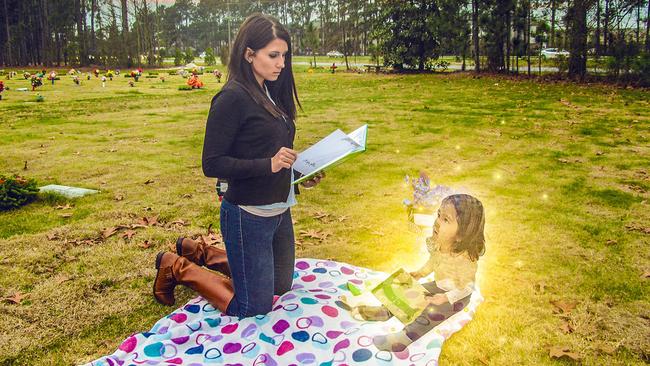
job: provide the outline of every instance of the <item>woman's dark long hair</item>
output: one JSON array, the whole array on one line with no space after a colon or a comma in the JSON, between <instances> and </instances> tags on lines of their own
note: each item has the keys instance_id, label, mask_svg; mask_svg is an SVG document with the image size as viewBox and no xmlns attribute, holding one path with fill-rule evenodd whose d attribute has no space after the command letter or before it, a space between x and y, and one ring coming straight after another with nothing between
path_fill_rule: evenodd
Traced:
<instances>
[{"instance_id":1,"label":"woman's dark long hair","mask_svg":"<svg viewBox=\"0 0 650 366\"><path fill-rule=\"evenodd\" d=\"M255 12L243 22L233 43L228 66L229 71L227 82L238 82L258 104L262 106L270 113L277 118L283 116L294 121L297 113L296 104L301 107L298 97L292 70L292 48L290 36L286 28L273 17ZM248 47L255 52L265 47L276 38L284 40L289 47L285 57L285 66L276 81L265 81L267 87L275 105L270 101L256 79L251 64L246 61L245 55Z\"/></svg>"},{"instance_id":2,"label":"woman's dark long hair","mask_svg":"<svg viewBox=\"0 0 650 366\"><path fill-rule=\"evenodd\" d=\"M483 205L478 199L470 195L464 194L455 194L444 198L440 205L452 204L456 212L458 225L457 234L457 239L452 248L453 252L458 253L467 252L472 261L476 261L485 251L485 240L484 235L485 215Z\"/></svg>"}]
</instances>

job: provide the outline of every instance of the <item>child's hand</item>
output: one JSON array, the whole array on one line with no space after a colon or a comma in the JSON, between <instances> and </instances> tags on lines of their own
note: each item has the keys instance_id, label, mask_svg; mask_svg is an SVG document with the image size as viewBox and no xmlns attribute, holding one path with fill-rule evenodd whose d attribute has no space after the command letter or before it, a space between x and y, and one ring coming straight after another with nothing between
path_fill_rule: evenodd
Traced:
<instances>
[{"instance_id":1,"label":"child's hand","mask_svg":"<svg viewBox=\"0 0 650 366\"><path fill-rule=\"evenodd\" d=\"M415 272L409 272L409 273L413 278L417 280L423 277L418 271L413 271Z\"/></svg>"},{"instance_id":2,"label":"child's hand","mask_svg":"<svg viewBox=\"0 0 650 366\"><path fill-rule=\"evenodd\" d=\"M437 305L441 305L448 302L448 297L444 294L437 294L433 295L428 295L427 294L426 299L430 304Z\"/></svg>"},{"instance_id":3,"label":"child's hand","mask_svg":"<svg viewBox=\"0 0 650 366\"><path fill-rule=\"evenodd\" d=\"M325 173L326 172L322 171L318 173L312 178L299 183L305 188L308 189L312 188L318 184L319 184L321 180L325 177Z\"/></svg>"}]
</instances>

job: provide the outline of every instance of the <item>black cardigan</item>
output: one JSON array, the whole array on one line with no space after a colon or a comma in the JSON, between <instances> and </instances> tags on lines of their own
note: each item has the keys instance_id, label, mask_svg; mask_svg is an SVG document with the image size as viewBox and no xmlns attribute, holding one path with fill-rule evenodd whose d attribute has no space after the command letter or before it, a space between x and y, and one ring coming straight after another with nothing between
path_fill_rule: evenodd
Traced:
<instances>
[{"instance_id":1,"label":"black cardigan","mask_svg":"<svg viewBox=\"0 0 650 366\"><path fill-rule=\"evenodd\" d=\"M206 125L206 130L202 158L203 173L208 177L222 178L228 180L228 187L224 198L234 205L264 205L286 201L289 195L291 172L287 169L282 169L276 173L271 172L271 159L281 147L293 148L295 133L295 125L293 121L276 118L254 101L242 85L236 82L229 82L213 97Z\"/></svg>"}]
</instances>

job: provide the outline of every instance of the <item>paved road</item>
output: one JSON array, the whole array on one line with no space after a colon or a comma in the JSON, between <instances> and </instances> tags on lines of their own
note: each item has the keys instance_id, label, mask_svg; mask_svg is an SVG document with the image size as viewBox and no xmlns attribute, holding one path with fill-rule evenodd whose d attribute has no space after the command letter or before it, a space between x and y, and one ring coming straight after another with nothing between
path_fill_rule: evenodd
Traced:
<instances>
[{"instance_id":1,"label":"paved road","mask_svg":"<svg viewBox=\"0 0 650 366\"><path fill-rule=\"evenodd\" d=\"M338 67L340 69L345 67L345 61L340 59L332 59L332 62L317 62L317 66L328 67L335 63ZM549 72L559 72L557 67L542 66L541 71L546 73ZM357 67L363 69L365 64L360 62L354 63L353 59L350 59L349 62L350 67ZM527 64L524 62L520 62L519 72L522 74L527 72ZM453 64L449 65L448 69L455 70L462 70L462 64ZM304 61L294 61L293 65L309 66L312 63ZM539 69L537 65L531 65L531 73L538 73ZM169 70L176 70L183 67L170 67ZM599 73L604 73L606 70L600 69L595 70ZM470 65L465 68L469 71L473 70ZM592 73L595 71L590 68L588 72Z\"/></svg>"},{"instance_id":2,"label":"paved road","mask_svg":"<svg viewBox=\"0 0 650 366\"><path fill-rule=\"evenodd\" d=\"M345 61L338 59L333 59L332 62L317 62L317 66L330 67L334 62L339 67L345 67ZM550 67L544 66L541 68L542 72L557 72L559 68L555 67ZM358 67L364 69L365 63L355 63L350 60L349 63L350 67ZM448 68L452 70L462 70L462 64L451 64ZM294 61L293 63L294 65L309 66L310 64L309 62L301 61ZM527 65L524 63L520 63L520 73L527 72ZM538 65L531 66L531 72L538 72ZM466 70L471 70L468 66Z\"/></svg>"}]
</instances>

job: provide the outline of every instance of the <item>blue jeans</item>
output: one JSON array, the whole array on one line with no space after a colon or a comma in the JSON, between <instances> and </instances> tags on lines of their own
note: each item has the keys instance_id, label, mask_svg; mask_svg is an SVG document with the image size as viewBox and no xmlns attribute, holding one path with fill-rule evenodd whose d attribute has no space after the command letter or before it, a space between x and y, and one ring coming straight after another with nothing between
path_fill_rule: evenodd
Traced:
<instances>
[{"instance_id":1,"label":"blue jeans","mask_svg":"<svg viewBox=\"0 0 650 366\"><path fill-rule=\"evenodd\" d=\"M273 295L281 295L290 290L292 285L295 261L295 242L290 208L281 215L270 217L261 217L247 212L223 199L221 204L220 213L221 232L224 240L234 288L235 294L226 311L227 315L246 317L268 313L272 310Z\"/></svg>"}]
</instances>

